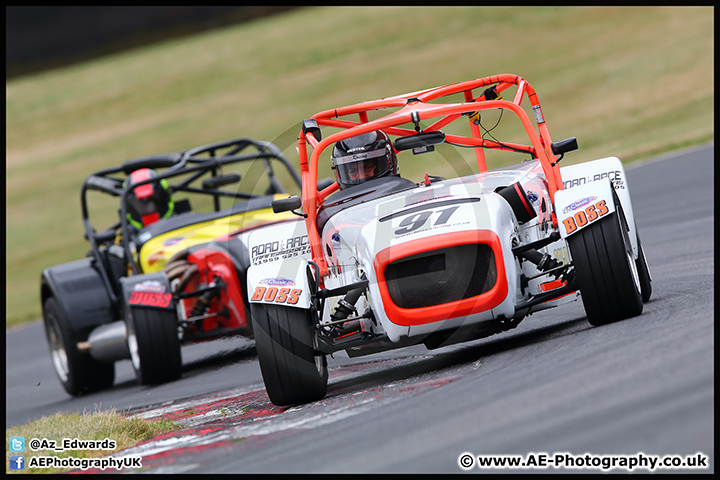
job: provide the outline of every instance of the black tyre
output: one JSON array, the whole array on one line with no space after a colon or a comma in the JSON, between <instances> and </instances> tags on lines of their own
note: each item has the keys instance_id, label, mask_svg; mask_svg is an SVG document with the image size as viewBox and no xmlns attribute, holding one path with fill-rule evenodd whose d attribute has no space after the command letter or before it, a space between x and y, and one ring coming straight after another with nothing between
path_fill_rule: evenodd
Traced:
<instances>
[{"instance_id":1,"label":"black tyre","mask_svg":"<svg viewBox=\"0 0 720 480\"><path fill-rule=\"evenodd\" d=\"M639 277L642 295L642 300L645 304L651 298L652 288L652 280L649 269L639 236L637 236L638 252L638 257L636 261L636 265Z\"/></svg>"},{"instance_id":2,"label":"black tyre","mask_svg":"<svg viewBox=\"0 0 720 480\"><path fill-rule=\"evenodd\" d=\"M568 244L575 268L577 281L588 320L591 325L600 325L642 314L643 306L639 276L623 213L619 201L615 200L615 211L568 238Z\"/></svg>"},{"instance_id":3,"label":"black tyre","mask_svg":"<svg viewBox=\"0 0 720 480\"><path fill-rule=\"evenodd\" d=\"M113 385L115 374L114 363L103 363L96 360L87 353L80 352L77 347L77 342L87 340L81 337L63 315L60 310L58 302L53 296L45 301L43 309L45 330L53 366L57 376L66 392L74 397L108 388Z\"/></svg>"},{"instance_id":4,"label":"black tyre","mask_svg":"<svg viewBox=\"0 0 720 480\"><path fill-rule=\"evenodd\" d=\"M181 378L182 368L181 350L178 334L176 311L172 310L165 310L149 308L127 307L126 319L128 344L132 362L139 383L143 385L164 383Z\"/></svg>"},{"instance_id":5,"label":"black tyre","mask_svg":"<svg viewBox=\"0 0 720 480\"><path fill-rule=\"evenodd\" d=\"M327 392L328 374L326 356L317 354L311 311L291 307L260 304L251 304L252 319L254 335L259 362L267 393L272 403L279 406L301 404L321 399Z\"/></svg>"}]
</instances>

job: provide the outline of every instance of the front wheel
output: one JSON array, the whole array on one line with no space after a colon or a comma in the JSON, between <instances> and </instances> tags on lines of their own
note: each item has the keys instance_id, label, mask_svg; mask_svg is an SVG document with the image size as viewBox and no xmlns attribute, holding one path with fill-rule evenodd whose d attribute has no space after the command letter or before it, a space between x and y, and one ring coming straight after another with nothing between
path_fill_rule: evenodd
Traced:
<instances>
[{"instance_id":1,"label":"front wheel","mask_svg":"<svg viewBox=\"0 0 720 480\"><path fill-rule=\"evenodd\" d=\"M182 371L181 349L178 335L176 311L149 308L131 307L126 306L126 320L128 345L134 370L141 385L158 384L175 380L181 377Z\"/></svg>"},{"instance_id":2,"label":"front wheel","mask_svg":"<svg viewBox=\"0 0 720 480\"><path fill-rule=\"evenodd\" d=\"M638 257L636 261L637 270L639 276L642 294L642 300L644 303L649 301L652 291L652 280L646 258L640 240L639 236L637 236L638 253Z\"/></svg>"},{"instance_id":3,"label":"front wheel","mask_svg":"<svg viewBox=\"0 0 720 480\"><path fill-rule=\"evenodd\" d=\"M86 339L81 337L61 313L58 302L54 297L50 297L45 302L43 307L44 325L51 356L53 367L60 382L68 394L76 396L108 388L113 385L115 374L114 363L102 363L91 357L89 353L80 352L77 347L78 342Z\"/></svg>"},{"instance_id":4,"label":"front wheel","mask_svg":"<svg viewBox=\"0 0 720 480\"><path fill-rule=\"evenodd\" d=\"M601 325L642 314L643 304L640 280L636 263L634 258L627 228L619 201L615 200L615 212L588 226L568 238L568 244L575 268L577 280L588 321L593 325Z\"/></svg>"},{"instance_id":5,"label":"front wheel","mask_svg":"<svg viewBox=\"0 0 720 480\"><path fill-rule=\"evenodd\" d=\"M313 328L312 315L310 311L286 306L259 304L251 304L252 321L257 353L267 393L272 403L279 406L307 403L323 398L327 391L328 374L326 356L317 353L316 334Z\"/></svg>"}]
</instances>

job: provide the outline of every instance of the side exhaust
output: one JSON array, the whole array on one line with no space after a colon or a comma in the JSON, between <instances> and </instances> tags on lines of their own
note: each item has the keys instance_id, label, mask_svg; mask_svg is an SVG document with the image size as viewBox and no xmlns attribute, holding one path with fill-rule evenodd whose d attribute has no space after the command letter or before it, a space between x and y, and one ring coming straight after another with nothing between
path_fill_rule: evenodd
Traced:
<instances>
[{"instance_id":1,"label":"side exhaust","mask_svg":"<svg viewBox=\"0 0 720 480\"><path fill-rule=\"evenodd\" d=\"M102 325L94 329L90 334L87 341L82 342L78 342L77 347L80 352L88 353L95 359L99 361L108 363L131 358L128 350L126 325L124 321L117 321L109 324Z\"/></svg>"}]
</instances>

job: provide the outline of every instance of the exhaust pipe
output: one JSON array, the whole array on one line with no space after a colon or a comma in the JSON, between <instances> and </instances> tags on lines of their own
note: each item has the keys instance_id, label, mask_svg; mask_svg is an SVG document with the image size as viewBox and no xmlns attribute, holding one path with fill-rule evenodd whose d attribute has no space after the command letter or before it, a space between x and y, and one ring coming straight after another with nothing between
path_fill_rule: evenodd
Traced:
<instances>
[{"instance_id":1,"label":"exhaust pipe","mask_svg":"<svg viewBox=\"0 0 720 480\"><path fill-rule=\"evenodd\" d=\"M126 325L124 321L117 321L112 323L100 326L94 329L90 334L86 342L78 342L77 347L79 351L88 353L96 360L107 363L131 358L128 350Z\"/></svg>"}]
</instances>

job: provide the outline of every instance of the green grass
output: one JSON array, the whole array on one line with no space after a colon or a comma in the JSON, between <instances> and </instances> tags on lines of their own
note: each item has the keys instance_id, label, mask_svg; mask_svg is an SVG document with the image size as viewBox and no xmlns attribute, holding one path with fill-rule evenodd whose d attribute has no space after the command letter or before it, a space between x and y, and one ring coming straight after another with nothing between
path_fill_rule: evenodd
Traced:
<instances>
[{"instance_id":1,"label":"green grass","mask_svg":"<svg viewBox=\"0 0 720 480\"><path fill-rule=\"evenodd\" d=\"M60 413L45 417L25 425L13 427L6 430L6 473L27 473L36 474L66 472L68 468L30 468L30 457L43 457L52 456L60 458L98 458L110 456L115 452L129 448L142 441L176 429L176 425L166 420L148 421L137 418L128 418L113 410L79 414ZM101 441L108 439L115 442L115 448L108 450L90 450L70 449L61 452L44 448L34 451L29 447L32 439L53 441L60 447L64 438L83 440L94 440ZM25 441L25 449L22 453L26 460L26 468L21 471L10 470L9 457L11 453L9 446L11 437L23 437ZM109 469L104 472L118 472L114 469Z\"/></svg>"},{"instance_id":2,"label":"green grass","mask_svg":"<svg viewBox=\"0 0 720 480\"><path fill-rule=\"evenodd\" d=\"M297 162L294 144L300 121L324 109L499 73L514 73L524 77L536 88L554 140L576 136L581 150L566 157L568 163L615 155L627 162L713 140L714 70L714 28L712 7L326 7L301 9L280 15L8 82L6 86L6 205L6 310L7 326L40 318L39 277L43 268L84 256L89 246L84 242L79 207L79 189L87 174L133 157L176 151L243 135L276 142L292 162ZM401 165L404 176L425 173L410 165Z\"/></svg>"}]
</instances>

